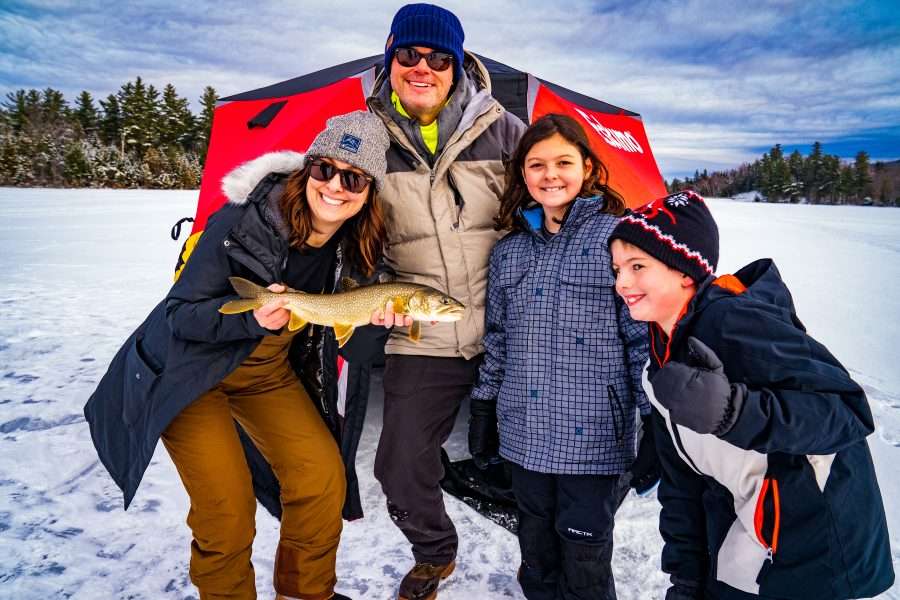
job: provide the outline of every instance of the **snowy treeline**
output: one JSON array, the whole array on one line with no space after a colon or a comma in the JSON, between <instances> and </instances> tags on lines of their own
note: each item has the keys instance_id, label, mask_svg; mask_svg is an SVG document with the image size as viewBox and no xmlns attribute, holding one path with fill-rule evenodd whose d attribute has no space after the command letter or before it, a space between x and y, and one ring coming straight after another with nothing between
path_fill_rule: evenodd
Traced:
<instances>
[{"instance_id":1,"label":"snowy treeline","mask_svg":"<svg viewBox=\"0 0 900 600\"><path fill-rule=\"evenodd\" d=\"M138 77L96 104L91 94L83 90L71 107L60 91L50 88L41 91L33 89L8 93L0 108L0 185L25 186L141 188L198 188L206 152L217 95L213 87L206 87L200 100L202 112L198 117L190 111L187 99L180 97L173 85L167 84L161 92Z\"/></svg>"},{"instance_id":2,"label":"snowy treeline","mask_svg":"<svg viewBox=\"0 0 900 600\"><path fill-rule=\"evenodd\" d=\"M736 169L708 174L706 170L684 180L674 179L667 185L673 191L689 188L707 196L732 196L758 189L769 202L789 201L796 202L803 198L814 204L856 204L869 203L900 206L900 161L871 163L867 152L859 151L852 163L843 162L837 155L823 154L821 142L814 142L810 154L803 156L797 149L786 157L779 143L751 164L744 164Z\"/></svg>"}]
</instances>

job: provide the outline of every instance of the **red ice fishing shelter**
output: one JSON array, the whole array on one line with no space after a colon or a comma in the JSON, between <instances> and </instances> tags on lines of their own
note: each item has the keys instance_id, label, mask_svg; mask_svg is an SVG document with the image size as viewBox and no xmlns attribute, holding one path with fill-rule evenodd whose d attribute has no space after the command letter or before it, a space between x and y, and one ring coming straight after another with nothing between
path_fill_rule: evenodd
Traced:
<instances>
[{"instance_id":1,"label":"red ice fishing shelter","mask_svg":"<svg viewBox=\"0 0 900 600\"><path fill-rule=\"evenodd\" d=\"M262 88L221 99L215 110L209 150L204 170L193 232L202 231L209 215L225 202L220 180L233 168L266 152L277 150L305 151L330 116L366 108L365 101L383 64L383 55L379 54L332 67ZM491 75L493 96L509 111L528 123L547 113L565 113L581 122L591 141L594 149L610 170L610 186L622 195L631 207L665 195L665 186L654 158L639 114L575 92L477 54Z\"/></svg>"},{"instance_id":2,"label":"red ice fishing shelter","mask_svg":"<svg viewBox=\"0 0 900 600\"><path fill-rule=\"evenodd\" d=\"M205 226L208 217L225 202L220 180L232 169L267 152L281 150L304 152L331 116L366 108L365 99L370 94L383 63L381 54L339 65L262 88L223 98L215 109L211 137L192 234L187 241L176 271L176 275ZM665 195L666 189L652 152L639 114L578 93L479 55L490 74L493 96L509 111L529 124L546 113L564 113L581 122L597 154L609 169L611 187L622 194L629 206L636 206ZM451 463L446 459L444 489L473 506L477 511L505 527L514 529L516 517L507 475L500 464L497 473L485 474L467 460ZM339 407L343 404L348 371L339 359L340 386ZM176 225L172 232L175 239L180 228Z\"/></svg>"}]
</instances>

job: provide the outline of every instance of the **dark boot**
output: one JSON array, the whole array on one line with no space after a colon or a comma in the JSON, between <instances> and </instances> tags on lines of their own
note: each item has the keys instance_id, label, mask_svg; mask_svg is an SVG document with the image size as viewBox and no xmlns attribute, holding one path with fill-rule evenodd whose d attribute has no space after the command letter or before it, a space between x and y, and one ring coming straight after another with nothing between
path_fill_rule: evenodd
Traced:
<instances>
[{"instance_id":1,"label":"dark boot","mask_svg":"<svg viewBox=\"0 0 900 600\"><path fill-rule=\"evenodd\" d=\"M448 577L455 570L455 560L442 565L435 565L427 563L417 563L402 580L399 591L398 600L434 600L437 596L437 589L440 582Z\"/></svg>"},{"instance_id":2,"label":"dark boot","mask_svg":"<svg viewBox=\"0 0 900 600\"><path fill-rule=\"evenodd\" d=\"M612 549L612 538L606 543L594 543L588 544L563 539L562 544L563 564L558 597L563 600L616 600L614 579L611 567Z\"/></svg>"},{"instance_id":3,"label":"dark boot","mask_svg":"<svg viewBox=\"0 0 900 600\"><path fill-rule=\"evenodd\" d=\"M529 600L556 600L558 584L561 574L559 539L552 520L543 519L530 514L520 507L518 535L522 559L518 574L518 579L524 595Z\"/></svg>"}]
</instances>

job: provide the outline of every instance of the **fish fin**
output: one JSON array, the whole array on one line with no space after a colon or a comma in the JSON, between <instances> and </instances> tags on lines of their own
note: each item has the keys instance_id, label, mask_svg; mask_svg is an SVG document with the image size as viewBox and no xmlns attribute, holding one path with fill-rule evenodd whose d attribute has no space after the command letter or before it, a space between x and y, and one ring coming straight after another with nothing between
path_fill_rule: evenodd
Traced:
<instances>
[{"instance_id":1,"label":"fish fin","mask_svg":"<svg viewBox=\"0 0 900 600\"><path fill-rule=\"evenodd\" d=\"M333 326L339 347L343 347L353 334L355 329L354 325L339 323L335 323Z\"/></svg>"},{"instance_id":2,"label":"fish fin","mask_svg":"<svg viewBox=\"0 0 900 600\"><path fill-rule=\"evenodd\" d=\"M267 291L266 288L246 279L239 277L231 276L229 279L236 293L243 298L254 298Z\"/></svg>"},{"instance_id":3,"label":"fish fin","mask_svg":"<svg viewBox=\"0 0 900 600\"><path fill-rule=\"evenodd\" d=\"M292 311L290 313L290 320L288 326L289 331L296 331L306 326L308 322L296 313Z\"/></svg>"},{"instance_id":4,"label":"fish fin","mask_svg":"<svg viewBox=\"0 0 900 600\"><path fill-rule=\"evenodd\" d=\"M227 302L219 308L219 312L223 314L236 314L257 309L263 305L258 299L250 299L233 300Z\"/></svg>"},{"instance_id":5,"label":"fish fin","mask_svg":"<svg viewBox=\"0 0 900 600\"><path fill-rule=\"evenodd\" d=\"M349 290L354 289L360 287L359 283L353 279L345 276L341 278L340 282L340 286L342 290Z\"/></svg>"},{"instance_id":6,"label":"fish fin","mask_svg":"<svg viewBox=\"0 0 900 600\"><path fill-rule=\"evenodd\" d=\"M421 335L421 328L420 321L413 321L412 325L410 326L408 335L410 339L414 342L419 342Z\"/></svg>"},{"instance_id":7,"label":"fish fin","mask_svg":"<svg viewBox=\"0 0 900 600\"><path fill-rule=\"evenodd\" d=\"M404 297L396 296L391 301L393 305L393 312L396 314L406 314L408 310L408 303Z\"/></svg>"}]
</instances>

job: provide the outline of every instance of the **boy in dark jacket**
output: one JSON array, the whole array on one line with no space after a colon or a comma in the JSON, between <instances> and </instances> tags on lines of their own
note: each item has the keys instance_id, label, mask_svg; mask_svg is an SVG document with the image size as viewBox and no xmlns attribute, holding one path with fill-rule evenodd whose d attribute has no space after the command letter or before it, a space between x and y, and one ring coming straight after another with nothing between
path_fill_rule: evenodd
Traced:
<instances>
[{"instance_id":1,"label":"boy in dark jacket","mask_svg":"<svg viewBox=\"0 0 900 600\"><path fill-rule=\"evenodd\" d=\"M875 428L864 392L826 348L807 335L794 310L791 296L771 259L761 259L730 275L714 277L719 251L717 227L703 199L693 192L684 192L654 201L623 218L610 237L617 292L622 296L635 320L650 322L651 354L643 385L654 408L655 437L663 471L658 496L662 505L660 528L665 542L661 567L672 576L666 600L774 598L787 599L839 599L869 597L889 589L894 580L889 539L882 502L866 438Z\"/></svg>"}]
</instances>

